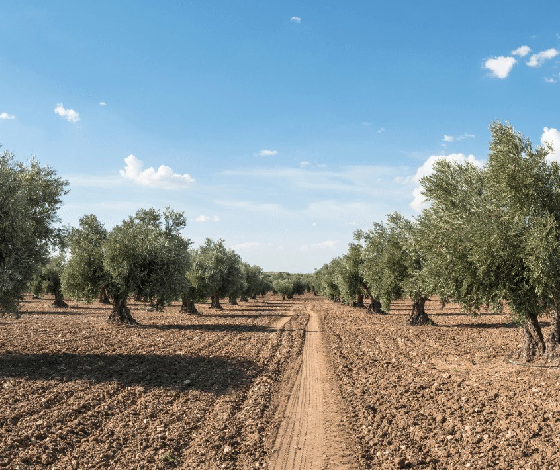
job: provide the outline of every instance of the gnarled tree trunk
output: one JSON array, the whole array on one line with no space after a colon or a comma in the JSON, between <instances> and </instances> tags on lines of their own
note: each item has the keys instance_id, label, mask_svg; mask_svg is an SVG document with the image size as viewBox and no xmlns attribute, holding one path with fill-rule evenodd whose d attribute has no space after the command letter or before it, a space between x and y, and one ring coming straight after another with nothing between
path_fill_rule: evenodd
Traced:
<instances>
[{"instance_id":1,"label":"gnarled tree trunk","mask_svg":"<svg viewBox=\"0 0 560 470\"><path fill-rule=\"evenodd\" d=\"M358 294L357 297L355 305L358 308L363 308L364 306L364 295L362 294Z\"/></svg>"},{"instance_id":2,"label":"gnarled tree trunk","mask_svg":"<svg viewBox=\"0 0 560 470\"><path fill-rule=\"evenodd\" d=\"M62 292L58 288L55 292L55 299L53 303L53 306L59 308L67 308L68 304L64 301L64 298Z\"/></svg>"},{"instance_id":3,"label":"gnarled tree trunk","mask_svg":"<svg viewBox=\"0 0 560 470\"><path fill-rule=\"evenodd\" d=\"M108 321L112 323L125 324L137 324L136 320L132 316L128 307L126 303L126 297L122 297L113 299L113 306L112 311L108 319Z\"/></svg>"},{"instance_id":4,"label":"gnarled tree trunk","mask_svg":"<svg viewBox=\"0 0 560 470\"><path fill-rule=\"evenodd\" d=\"M238 305L238 304L237 300L235 296L229 296L228 301L229 304L232 305Z\"/></svg>"},{"instance_id":5,"label":"gnarled tree trunk","mask_svg":"<svg viewBox=\"0 0 560 470\"><path fill-rule=\"evenodd\" d=\"M530 361L539 356L542 356L545 352L545 345L543 336L536 313L532 312L527 314L527 318L523 326L523 333L524 339L523 348L521 352L522 357L527 361Z\"/></svg>"},{"instance_id":6,"label":"gnarled tree trunk","mask_svg":"<svg viewBox=\"0 0 560 470\"><path fill-rule=\"evenodd\" d=\"M110 300L107 289L104 285L100 290L99 294L98 301L103 304L109 304L110 302Z\"/></svg>"},{"instance_id":7,"label":"gnarled tree trunk","mask_svg":"<svg viewBox=\"0 0 560 470\"><path fill-rule=\"evenodd\" d=\"M409 324L414 326L425 325L435 325L435 321L431 320L425 311L425 303L427 299L426 297L418 297L413 301L412 311L408 321Z\"/></svg>"},{"instance_id":8,"label":"gnarled tree trunk","mask_svg":"<svg viewBox=\"0 0 560 470\"><path fill-rule=\"evenodd\" d=\"M239 300L239 301L244 302L248 302L249 300L247 296L241 296Z\"/></svg>"},{"instance_id":9,"label":"gnarled tree trunk","mask_svg":"<svg viewBox=\"0 0 560 470\"><path fill-rule=\"evenodd\" d=\"M182 303L180 311L181 313L192 314L198 314L199 312L196 307L195 302L191 299L184 297L182 299Z\"/></svg>"},{"instance_id":10,"label":"gnarled tree trunk","mask_svg":"<svg viewBox=\"0 0 560 470\"><path fill-rule=\"evenodd\" d=\"M220 303L220 301L219 296L215 294L211 298L211 304L210 308L221 310L223 309Z\"/></svg>"},{"instance_id":11,"label":"gnarled tree trunk","mask_svg":"<svg viewBox=\"0 0 560 470\"><path fill-rule=\"evenodd\" d=\"M382 309L382 305L380 301L371 297L370 303L367 309L369 313L381 314L385 314L388 312L386 312Z\"/></svg>"}]
</instances>

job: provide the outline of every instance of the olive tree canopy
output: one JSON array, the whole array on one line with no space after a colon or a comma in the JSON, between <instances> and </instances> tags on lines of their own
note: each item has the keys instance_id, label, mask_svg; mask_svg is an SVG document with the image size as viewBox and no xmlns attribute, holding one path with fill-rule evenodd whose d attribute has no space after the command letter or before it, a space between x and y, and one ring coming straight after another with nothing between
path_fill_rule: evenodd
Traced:
<instances>
[{"instance_id":1,"label":"olive tree canopy","mask_svg":"<svg viewBox=\"0 0 560 470\"><path fill-rule=\"evenodd\" d=\"M42 166L33 158L28 165L15 161L13 154L4 151L0 156L0 313L9 313L16 314L22 293L31 280L39 265L45 262L49 252L49 247L56 239L57 231L55 226L58 221L57 212L61 204L67 182L58 177L54 170L46 166Z\"/></svg>"}]
</instances>

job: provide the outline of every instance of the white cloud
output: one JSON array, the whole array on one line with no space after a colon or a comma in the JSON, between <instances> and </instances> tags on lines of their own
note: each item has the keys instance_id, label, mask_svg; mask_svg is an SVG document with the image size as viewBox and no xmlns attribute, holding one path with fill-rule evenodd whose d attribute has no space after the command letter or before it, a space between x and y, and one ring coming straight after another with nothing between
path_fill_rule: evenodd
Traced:
<instances>
[{"instance_id":1,"label":"white cloud","mask_svg":"<svg viewBox=\"0 0 560 470\"><path fill-rule=\"evenodd\" d=\"M302 20L301 17L294 16L290 18L290 22L300 24Z\"/></svg>"},{"instance_id":2,"label":"white cloud","mask_svg":"<svg viewBox=\"0 0 560 470\"><path fill-rule=\"evenodd\" d=\"M549 144L552 148L552 152L547 156L547 161L555 161L560 164L560 133L557 129L544 127L542 136L541 137L541 145Z\"/></svg>"},{"instance_id":3,"label":"white cloud","mask_svg":"<svg viewBox=\"0 0 560 470\"><path fill-rule=\"evenodd\" d=\"M531 50L532 49L528 46L524 45L516 49L511 52L512 55L517 55L521 57L525 57Z\"/></svg>"},{"instance_id":4,"label":"white cloud","mask_svg":"<svg viewBox=\"0 0 560 470\"><path fill-rule=\"evenodd\" d=\"M473 134L465 133L457 137L457 140L462 140L471 138L475 138L476 136Z\"/></svg>"},{"instance_id":5,"label":"white cloud","mask_svg":"<svg viewBox=\"0 0 560 470\"><path fill-rule=\"evenodd\" d=\"M492 58L486 60L484 64L484 68L490 70L493 77L504 79L508 76L510 72L513 67L517 62L515 58L509 57L500 56Z\"/></svg>"},{"instance_id":6,"label":"white cloud","mask_svg":"<svg viewBox=\"0 0 560 470\"><path fill-rule=\"evenodd\" d=\"M311 250L335 250L341 242L338 240L329 240L314 244L307 244L300 247L300 252L307 252Z\"/></svg>"},{"instance_id":7,"label":"white cloud","mask_svg":"<svg viewBox=\"0 0 560 470\"><path fill-rule=\"evenodd\" d=\"M15 119L15 115L11 115L5 112L1 113L0 114L0 120L13 120Z\"/></svg>"},{"instance_id":8,"label":"white cloud","mask_svg":"<svg viewBox=\"0 0 560 470\"><path fill-rule=\"evenodd\" d=\"M555 83L557 82L556 78L552 77L550 78L544 77L544 81L547 83Z\"/></svg>"},{"instance_id":9,"label":"white cloud","mask_svg":"<svg viewBox=\"0 0 560 470\"><path fill-rule=\"evenodd\" d=\"M365 127L368 127L372 125L372 123L370 122L362 122L361 125Z\"/></svg>"},{"instance_id":10,"label":"white cloud","mask_svg":"<svg viewBox=\"0 0 560 470\"><path fill-rule=\"evenodd\" d=\"M99 102L99 105L101 106L105 106L108 104L105 102Z\"/></svg>"},{"instance_id":11,"label":"white cloud","mask_svg":"<svg viewBox=\"0 0 560 470\"><path fill-rule=\"evenodd\" d=\"M468 162L478 167L482 167L482 163L470 154L467 158L464 154L460 153L456 154L434 156L430 156L423 165L419 168L414 176L414 180L417 184L417 187L413 191L413 201L409 204L413 209L419 212L426 207L426 201L421 192L420 182L422 178L431 175L433 172L434 163L439 160L445 160L456 163L463 164Z\"/></svg>"},{"instance_id":12,"label":"white cloud","mask_svg":"<svg viewBox=\"0 0 560 470\"><path fill-rule=\"evenodd\" d=\"M278 151L274 150L261 150L255 155L260 156L274 156L278 154Z\"/></svg>"},{"instance_id":13,"label":"white cloud","mask_svg":"<svg viewBox=\"0 0 560 470\"><path fill-rule=\"evenodd\" d=\"M560 54L560 51L553 48L532 55L529 60L526 64L531 67L540 67L545 61L553 58Z\"/></svg>"},{"instance_id":14,"label":"white cloud","mask_svg":"<svg viewBox=\"0 0 560 470\"><path fill-rule=\"evenodd\" d=\"M72 109L68 109L64 108L63 104L59 103L54 110L55 113L64 118L68 121L71 122L76 122L80 121L79 113Z\"/></svg>"},{"instance_id":15,"label":"white cloud","mask_svg":"<svg viewBox=\"0 0 560 470\"><path fill-rule=\"evenodd\" d=\"M380 127L377 131L377 133L380 133L378 134L385 132L385 128L384 127Z\"/></svg>"},{"instance_id":16,"label":"white cloud","mask_svg":"<svg viewBox=\"0 0 560 470\"><path fill-rule=\"evenodd\" d=\"M167 188L168 189L185 187L191 185L195 180L188 174L181 175L174 173L170 167L162 164L157 171L152 167L143 170L143 162L131 154L124 160L126 164L125 169L119 171L122 177L132 180L138 184L153 187Z\"/></svg>"},{"instance_id":17,"label":"white cloud","mask_svg":"<svg viewBox=\"0 0 560 470\"><path fill-rule=\"evenodd\" d=\"M212 217L205 215L201 215L199 216L192 221L197 222L205 222L212 221L217 222L220 220L218 216L212 216Z\"/></svg>"},{"instance_id":18,"label":"white cloud","mask_svg":"<svg viewBox=\"0 0 560 470\"><path fill-rule=\"evenodd\" d=\"M453 142L454 138L453 136L448 135L444 135L442 140L445 142Z\"/></svg>"},{"instance_id":19,"label":"white cloud","mask_svg":"<svg viewBox=\"0 0 560 470\"><path fill-rule=\"evenodd\" d=\"M245 243L240 243L232 246L235 251L243 251L250 250L255 248L270 247L274 245L272 243L254 242L243 242Z\"/></svg>"},{"instance_id":20,"label":"white cloud","mask_svg":"<svg viewBox=\"0 0 560 470\"><path fill-rule=\"evenodd\" d=\"M302 161L301 163L300 161L300 167L303 168L304 168L310 165L310 163L306 161Z\"/></svg>"}]
</instances>

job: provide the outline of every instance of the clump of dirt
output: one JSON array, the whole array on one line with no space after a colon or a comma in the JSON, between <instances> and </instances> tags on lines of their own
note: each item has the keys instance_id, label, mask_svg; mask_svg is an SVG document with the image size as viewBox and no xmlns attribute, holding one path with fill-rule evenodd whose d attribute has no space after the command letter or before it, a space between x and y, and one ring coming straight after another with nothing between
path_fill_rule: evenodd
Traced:
<instances>
[{"instance_id":1,"label":"clump of dirt","mask_svg":"<svg viewBox=\"0 0 560 470\"><path fill-rule=\"evenodd\" d=\"M224 306L224 310L217 313L199 304L200 316L180 314L180 305L174 305L164 313L149 312L147 306L140 303L131 303L132 314L140 326L117 326L106 323L111 306L96 303L89 305L72 303L64 310L53 309L50 300L25 300L21 320L1 319L0 335L0 468L120 469L143 468L258 468L265 465L268 450L265 441L272 431L270 424L276 391L288 366L301 354L306 316L293 311L293 303L268 299L246 302L236 306ZM278 323L285 323L284 328L276 329Z\"/></svg>"},{"instance_id":2,"label":"clump of dirt","mask_svg":"<svg viewBox=\"0 0 560 470\"><path fill-rule=\"evenodd\" d=\"M396 302L387 316L373 316L363 311L324 301L322 306L327 344L335 373L348 409L349 418L361 444L360 467L368 469L422 468L431 469L463 468L476 469L529 469L560 468L559 437L557 431L560 425L560 369L519 367L508 362L504 359L514 353L521 341L521 333L506 315L486 314L476 317L463 314L457 306L449 305L441 311L440 301L427 302L427 310L438 326L409 327L405 323L411 309L410 302Z\"/></svg>"}]
</instances>

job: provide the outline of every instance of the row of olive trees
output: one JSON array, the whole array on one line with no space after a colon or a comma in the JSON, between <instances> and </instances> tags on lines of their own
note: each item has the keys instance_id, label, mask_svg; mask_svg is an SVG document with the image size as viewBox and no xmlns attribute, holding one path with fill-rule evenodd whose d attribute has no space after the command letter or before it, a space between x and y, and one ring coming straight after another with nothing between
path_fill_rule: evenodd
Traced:
<instances>
[{"instance_id":1,"label":"row of olive trees","mask_svg":"<svg viewBox=\"0 0 560 470\"><path fill-rule=\"evenodd\" d=\"M492 138L487 162L483 165L453 163L442 159L436 163L432 174L422 179L421 184L428 206L415 220L408 220L396 213L388 216L386 223L375 223L371 230L356 232L347 254L330 262L315 273L315 288L330 298L360 304L364 294L372 300L371 308L377 311L386 310L392 301L407 296L414 302L409 322L414 325L433 323L424 310L424 304L430 296L438 296L444 301L452 300L460 304L467 312L476 313L485 305L500 311L507 305L513 317L523 327L524 337L523 354L528 359L544 354L557 355L560 344L560 166L546 157L552 152L549 146L534 148L529 140L508 125L493 123L490 127ZM544 314L550 314L552 326L549 338L545 341L537 318Z\"/></svg>"},{"instance_id":2,"label":"row of olive trees","mask_svg":"<svg viewBox=\"0 0 560 470\"><path fill-rule=\"evenodd\" d=\"M57 215L67 185L50 167L42 167L34 160L28 165L15 161L12 154L5 152L0 155L0 313L17 313L22 294L29 287L37 297L45 292L55 295L55 306L65 307L64 296L91 301L95 298L113 305L110 321L125 323L135 323L127 304L130 295L151 303L155 309L161 310L173 300L181 299L183 312L196 313L195 303L211 297L213 308L221 308L220 299L227 296L232 304L272 290L272 283L259 267L244 263L234 251L225 247L223 240L214 241L207 239L203 245L195 250L191 248L191 241L180 235L186 224L184 215L168 208L163 213L154 209L140 210L109 231L92 215L84 216L76 228L69 230L56 229ZM49 256L55 250L57 256Z\"/></svg>"},{"instance_id":3,"label":"row of olive trees","mask_svg":"<svg viewBox=\"0 0 560 470\"><path fill-rule=\"evenodd\" d=\"M112 303L113 307L109 320L120 323L135 323L127 304L129 296L148 301L157 310L163 310L171 301L182 299L182 312L198 314L195 303L211 298L211 308L221 309L220 299L228 296L230 304L237 304L237 299L247 300L267 292L271 287L261 268L243 262L239 255L225 246L223 240L213 241L209 239L197 249L190 249L191 242L180 234L186 223L184 215L168 208L162 213L154 209L141 210L108 232L93 214L82 218L78 227L71 231L68 237L69 260L62 266L61 290L69 296L90 301L97 297Z\"/></svg>"},{"instance_id":4,"label":"row of olive trees","mask_svg":"<svg viewBox=\"0 0 560 470\"><path fill-rule=\"evenodd\" d=\"M279 272L273 273L270 276L272 282L273 292L282 295L283 300L287 299L291 299L296 295L301 295L313 291L311 275L307 274L292 274L284 272Z\"/></svg>"}]
</instances>

